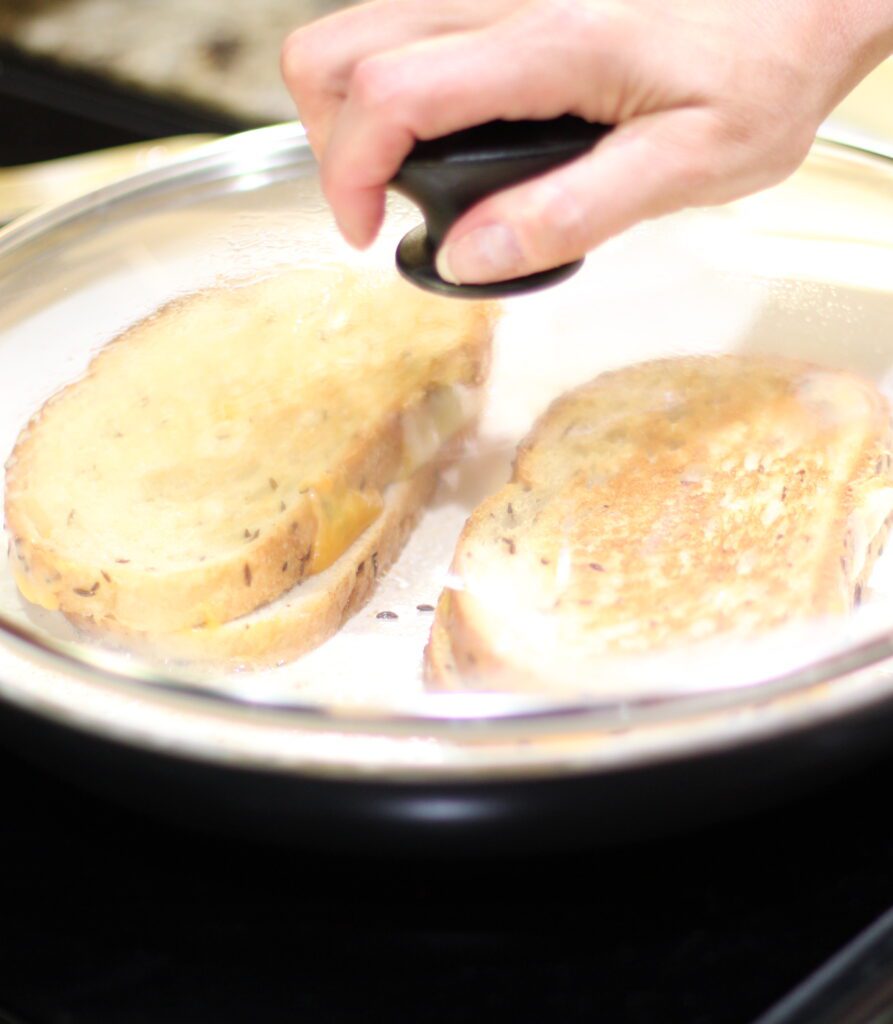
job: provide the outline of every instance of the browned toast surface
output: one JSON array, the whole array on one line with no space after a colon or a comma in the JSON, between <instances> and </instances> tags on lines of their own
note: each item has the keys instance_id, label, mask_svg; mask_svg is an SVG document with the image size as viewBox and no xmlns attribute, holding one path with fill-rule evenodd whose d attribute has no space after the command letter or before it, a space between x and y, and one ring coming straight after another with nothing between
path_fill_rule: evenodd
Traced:
<instances>
[{"instance_id":1,"label":"browned toast surface","mask_svg":"<svg viewBox=\"0 0 893 1024\"><path fill-rule=\"evenodd\" d=\"M792 620L844 612L858 595L876 556L891 511L890 426L888 405L873 384L853 375L780 359L726 356L654 361L602 376L560 399L547 411L519 447L512 481L473 512L458 543L453 566L456 588L441 605L428 658L429 674L442 683L457 671L477 678L481 684L547 670L551 653L584 669L606 656L646 653L730 634L751 635Z\"/></svg>"}]
</instances>

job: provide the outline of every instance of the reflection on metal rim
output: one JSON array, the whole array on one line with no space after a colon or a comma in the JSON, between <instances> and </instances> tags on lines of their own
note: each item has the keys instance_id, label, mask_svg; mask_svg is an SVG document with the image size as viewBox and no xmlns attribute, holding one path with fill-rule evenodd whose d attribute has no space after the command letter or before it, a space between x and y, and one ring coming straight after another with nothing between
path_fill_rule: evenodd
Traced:
<instances>
[{"instance_id":1,"label":"reflection on metal rim","mask_svg":"<svg viewBox=\"0 0 893 1024\"><path fill-rule=\"evenodd\" d=\"M893 160L893 141L861 132L837 121L832 118L825 122L821 127L816 137L818 142L837 146L887 160Z\"/></svg>"},{"instance_id":2,"label":"reflection on metal rim","mask_svg":"<svg viewBox=\"0 0 893 1024\"><path fill-rule=\"evenodd\" d=\"M215 690L188 675L166 675L153 664L98 647L61 641L25 628L0 614L0 631L27 655L69 670L88 681L100 676L112 683L155 688L169 695L184 697L214 707L228 707L259 712L274 712L291 720L342 723L348 718L355 727L380 727L384 721L433 727L465 724L482 719L494 724L540 721L583 729L623 727L664 720L671 709L674 717L701 715L759 700L764 701L854 675L867 669L880 669L889 662L893 670L893 634L885 634L797 670L771 678L756 679L749 686L722 685L689 693L674 691L661 698L647 697L620 703L616 699L551 696L547 697L507 693L440 693L394 703L389 706L352 704L344 706L256 699Z\"/></svg>"}]
</instances>

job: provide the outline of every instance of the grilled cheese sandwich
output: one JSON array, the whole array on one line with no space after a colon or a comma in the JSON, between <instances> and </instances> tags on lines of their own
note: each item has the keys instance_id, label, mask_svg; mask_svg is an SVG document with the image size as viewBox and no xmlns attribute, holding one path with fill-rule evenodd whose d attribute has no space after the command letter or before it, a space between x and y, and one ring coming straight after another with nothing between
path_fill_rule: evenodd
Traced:
<instances>
[{"instance_id":1,"label":"grilled cheese sandwich","mask_svg":"<svg viewBox=\"0 0 893 1024\"><path fill-rule=\"evenodd\" d=\"M451 573L457 584L442 595L427 655L427 673L436 685L542 688L595 686L608 661L686 648L728 637L746 639L787 623L843 614L859 599L890 524L893 501L890 412L886 400L871 383L850 373L769 357L722 356L658 360L606 374L555 402L520 445L511 482L474 511L459 540Z\"/></svg>"},{"instance_id":2,"label":"grilled cheese sandwich","mask_svg":"<svg viewBox=\"0 0 893 1024\"><path fill-rule=\"evenodd\" d=\"M160 636L219 626L265 607L308 578L331 568L382 516L394 486L428 469L449 440L469 427L487 370L493 311L483 304L457 304L422 293L404 283L332 265L281 270L262 279L223 286L177 300L130 328L96 355L84 377L48 401L21 433L6 468L6 519L15 578L25 600L63 613L93 631Z\"/></svg>"}]
</instances>

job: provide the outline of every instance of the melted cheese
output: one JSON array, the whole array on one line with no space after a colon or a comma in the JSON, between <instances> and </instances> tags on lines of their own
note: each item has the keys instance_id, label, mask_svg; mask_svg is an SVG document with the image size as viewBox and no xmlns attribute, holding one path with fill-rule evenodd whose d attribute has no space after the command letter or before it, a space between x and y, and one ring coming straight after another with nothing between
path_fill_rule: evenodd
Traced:
<instances>
[{"instance_id":1,"label":"melted cheese","mask_svg":"<svg viewBox=\"0 0 893 1024\"><path fill-rule=\"evenodd\" d=\"M317 529L307 570L308 575L318 573L331 566L379 515L383 506L381 495L376 492L334 489L329 493L323 493L321 489L312 489L308 495L317 524Z\"/></svg>"},{"instance_id":2,"label":"melted cheese","mask_svg":"<svg viewBox=\"0 0 893 1024\"><path fill-rule=\"evenodd\" d=\"M201 628L210 629L218 629L223 623L211 605L206 602L201 606L200 613L200 624Z\"/></svg>"},{"instance_id":3,"label":"melted cheese","mask_svg":"<svg viewBox=\"0 0 893 1024\"><path fill-rule=\"evenodd\" d=\"M403 445L401 477L408 477L430 462L447 440L454 435L470 420L480 404L480 390L459 385L437 387L402 415ZM378 516L383 508L382 496L377 492L344 489L324 483L309 491L309 497L317 525L317 531L307 569L307 575L319 573L334 563Z\"/></svg>"},{"instance_id":4,"label":"melted cheese","mask_svg":"<svg viewBox=\"0 0 893 1024\"><path fill-rule=\"evenodd\" d=\"M431 460L445 443L470 421L479 410L482 402L482 389L457 384L450 386L441 386L428 393L424 399L404 411L401 418L403 440L402 477L408 477Z\"/></svg>"},{"instance_id":5,"label":"melted cheese","mask_svg":"<svg viewBox=\"0 0 893 1024\"><path fill-rule=\"evenodd\" d=\"M893 487L880 487L863 496L859 506L848 516L848 526L852 536L853 552L853 563L851 573L852 582L860 579L867 563L872 543L893 513Z\"/></svg>"},{"instance_id":6,"label":"melted cheese","mask_svg":"<svg viewBox=\"0 0 893 1024\"><path fill-rule=\"evenodd\" d=\"M15 582L21 594L25 600L48 611L59 611L60 603L58 597L53 591L47 588L41 588L36 582L19 571L13 570Z\"/></svg>"}]
</instances>

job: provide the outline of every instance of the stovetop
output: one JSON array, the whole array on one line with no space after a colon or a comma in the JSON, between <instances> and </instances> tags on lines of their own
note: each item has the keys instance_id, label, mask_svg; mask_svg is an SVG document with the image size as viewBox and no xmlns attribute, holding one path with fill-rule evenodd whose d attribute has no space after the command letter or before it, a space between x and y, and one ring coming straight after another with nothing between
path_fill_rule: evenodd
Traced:
<instances>
[{"instance_id":1,"label":"stovetop","mask_svg":"<svg viewBox=\"0 0 893 1024\"><path fill-rule=\"evenodd\" d=\"M640 845L538 858L425 860L352 858L327 854L322 836L308 837L308 848L275 848L173 829L86 795L7 755L2 755L3 814L0 820L0 1006L35 1024L190 1024L238 1022L472 1021L525 1020L625 1024L746 1024L893 902L893 829L884 798L893 780L893 758L796 804L709 830Z\"/></svg>"}]
</instances>

